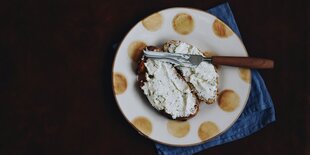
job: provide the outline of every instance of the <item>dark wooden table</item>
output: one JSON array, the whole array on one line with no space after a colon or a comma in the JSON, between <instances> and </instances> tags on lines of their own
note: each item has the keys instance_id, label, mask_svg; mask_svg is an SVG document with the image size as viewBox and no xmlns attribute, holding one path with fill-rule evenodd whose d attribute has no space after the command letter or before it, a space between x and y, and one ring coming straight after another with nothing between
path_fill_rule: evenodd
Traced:
<instances>
[{"instance_id":1,"label":"dark wooden table","mask_svg":"<svg viewBox=\"0 0 310 155\"><path fill-rule=\"evenodd\" d=\"M141 136L127 123L117 107L111 88L111 70L112 62L115 52L111 46L115 43L120 42L128 30L142 18L154 12L168 7L179 6L193 7L205 10L222 2L215 0L204 1L200 0L191 1L187 0L164 0L142 1L132 0L124 2L113 0L74 0L70 1L56 0L39 1L4 0L0 2L0 154L28 154L32 155L57 154L156 154L153 142ZM276 63L274 70L265 70L261 72L275 104L277 121L247 138L206 150L198 154L264 154L268 155L281 154L310 154L310 116L307 112L310 102L310 89L309 85L310 65L308 60L310 56L309 23L310 12L309 1L292 0L257 0L253 1L243 0L230 0L230 4L241 32L245 45L251 56L265 57L274 59Z\"/></svg>"}]
</instances>

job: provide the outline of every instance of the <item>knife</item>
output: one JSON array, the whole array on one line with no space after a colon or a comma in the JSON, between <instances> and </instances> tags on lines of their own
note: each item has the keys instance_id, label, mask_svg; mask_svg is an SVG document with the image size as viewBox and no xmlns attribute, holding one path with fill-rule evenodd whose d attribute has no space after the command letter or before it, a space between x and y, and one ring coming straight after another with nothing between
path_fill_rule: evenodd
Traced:
<instances>
[{"instance_id":1,"label":"knife","mask_svg":"<svg viewBox=\"0 0 310 155\"><path fill-rule=\"evenodd\" d=\"M223 56L219 56L205 57L201 55L182 54L178 53L171 53L159 51L159 52L144 50L144 56L153 59L160 59L163 61L179 66L192 67L197 67L202 61L210 63L214 65L223 65L239 67L247 68L260 69L270 69L274 67L274 61L269 59L260 58L248 57Z\"/></svg>"}]
</instances>

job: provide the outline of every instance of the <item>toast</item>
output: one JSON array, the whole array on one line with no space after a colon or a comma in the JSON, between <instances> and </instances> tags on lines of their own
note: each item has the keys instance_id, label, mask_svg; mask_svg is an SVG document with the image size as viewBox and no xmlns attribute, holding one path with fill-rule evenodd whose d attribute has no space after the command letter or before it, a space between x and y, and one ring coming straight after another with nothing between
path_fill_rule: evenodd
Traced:
<instances>
[{"instance_id":1,"label":"toast","mask_svg":"<svg viewBox=\"0 0 310 155\"><path fill-rule=\"evenodd\" d=\"M208 104L210 104L215 103L218 92L218 83L219 79L216 67L210 63L206 62L202 62L195 68L177 66L176 68L179 72L189 84L200 100ZM203 53L197 48L187 43L180 41L171 40L171 41L166 42L163 47L163 50L167 52L173 53L190 54L199 55L203 56Z\"/></svg>"},{"instance_id":2,"label":"toast","mask_svg":"<svg viewBox=\"0 0 310 155\"><path fill-rule=\"evenodd\" d=\"M181 120L186 120L196 115L199 109L199 100L188 84L178 72L172 64L163 62L159 60L149 59L142 56L138 65L137 73L138 77L138 84L141 89L146 96L152 106L161 113L166 116L172 119ZM153 51L161 51L161 49L157 47L152 46L148 46L147 49Z\"/></svg>"}]
</instances>

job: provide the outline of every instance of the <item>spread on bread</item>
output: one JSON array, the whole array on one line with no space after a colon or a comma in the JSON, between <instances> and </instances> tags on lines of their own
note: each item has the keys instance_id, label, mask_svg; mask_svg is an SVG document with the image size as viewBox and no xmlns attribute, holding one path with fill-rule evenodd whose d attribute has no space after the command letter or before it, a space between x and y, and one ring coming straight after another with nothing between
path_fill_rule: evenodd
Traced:
<instances>
[{"instance_id":1,"label":"spread on bread","mask_svg":"<svg viewBox=\"0 0 310 155\"><path fill-rule=\"evenodd\" d=\"M146 81L141 88L154 108L158 110L164 110L166 113L171 115L173 119L180 117L187 117L192 114L196 112L195 104L197 103L197 99L191 92L191 90L187 83L178 75L176 70L172 65L168 63L164 63L159 60L149 59L144 63L148 72L146 74Z\"/></svg>"},{"instance_id":2,"label":"spread on bread","mask_svg":"<svg viewBox=\"0 0 310 155\"><path fill-rule=\"evenodd\" d=\"M192 87L197 94L200 100L201 100L209 104L212 104L216 100L218 84L218 75L215 67L211 63L205 62L201 62L196 68L190 67L177 67L177 68L181 73L185 80L192 85ZM199 50L199 49L191 45L184 42L178 41L173 41L175 40L167 42L164 46L164 51L174 53L187 54L200 55L204 56L203 55Z\"/></svg>"},{"instance_id":3,"label":"spread on bread","mask_svg":"<svg viewBox=\"0 0 310 155\"><path fill-rule=\"evenodd\" d=\"M181 120L185 120L192 117L197 114L200 102L204 102L210 104L214 102L217 95L218 79L218 75L214 66L207 62L202 62L197 68L181 67L176 67L172 64L159 60L149 59L143 56L138 66L138 79L139 85L153 107L157 110L173 119ZM166 52L189 54L196 54L203 55L196 47L180 41L169 41L164 45L163 50ZM160 48L150 46L146 49L154 51L161 51Z\"/></svg>"}]
</instances>

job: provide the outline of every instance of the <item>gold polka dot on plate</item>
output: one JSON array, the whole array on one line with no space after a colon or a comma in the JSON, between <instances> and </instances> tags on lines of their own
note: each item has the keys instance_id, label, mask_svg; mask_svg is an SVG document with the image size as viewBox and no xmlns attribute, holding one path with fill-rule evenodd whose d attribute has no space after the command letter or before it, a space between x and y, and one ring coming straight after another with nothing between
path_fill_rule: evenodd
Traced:
<instances>
[{"instance_id":1,"label":"gold polka dot on plate","mask_svg":"<svg viewBox=\"0 0 310 155\"><path fill-rule=\"evenodd\" d=\"M127 82L126 78L123 74L119 73L113 73L113 85L114 91L116 95L124 93L127 87Z\"/></svg>"},{"instance_id":2,"label":"gold polka dot on plate","mask_svg":"<svg viewBox=\"0 0 310 155\"><path fill-rule=\"evenodd\" d=\"M140 58L142 55L143 48L146 47L146 43L145 43L141 41L135 41L131 43L128 48L128 54L133 61L137 62Z\"/></svg>"},{"instance_id":3,"label":"gold polka dot on plate","mask_svg":"<svg viewBox=\"0 0 310 155\"><path fill-rule=\"evenodd\" d=\"M243 80L248 83L252 82L251 81L251 78L250 69L244 68L239 68L239 73L241 74L239 74L242 80Z\"/></svg>"},{"instance_id":4,"label":"gold polka dot on plate","mask_svg":"<svg viewBox=\"0 0 310 155\"><path fill-rule=\"evenodd\" d=\"M180 138L184 137L185 136L189 133L190 127L190 126L189 122L185 121L179 121L169 120L167 124L167 129L169 133L175 137Z\"/></svg>"},{"instance_id":5,"label":"gold polka dot on plate","mask_svg":"<svg viewBox=\"0 0 310 155\"><path fill-rule=\"evenodd\" d=\"M163 18L161 14L159 13L155 13L142 20L143 27L144 26L147 30L152 31L156 31L161 28L163 22Z\"/></svg>"},{"instance_id":6,"label":"gold polka dot on plate","mask_svg":"<svg viewBox=\"0 0 310 155\"><path fill-rule=\"evenodd\" d=\"M225 38L231 36L233 33L231 29L227 27L224 23L217 19L215 19L215 21L213 23L213 30L216 35L220 37Z\"/></svg>"},{"instance_id":7,"label":"gold polka dot on plate","mask_svg":"<svg viewBox=\"0 0 310 155\"><path fill-rule=\"evenodd\" d=\"M198 130L198 134L199 138L203 141L207 140L215 136L219 133L219 129L215 123L210 121L206 121L208 122L203 122L200 126Z\"/></svg>"},{"instance_id":8,"label":"gold polka dot on plate","mask_svg":"<svg viewBox=\"0 0 310 155\"><path fill-rule=\"evenodd\" d=\"M208 57L217 56L217 54L215 52L211 51L206 51L202 52L205 57Z\"/></svg>"},{"instance_id":9,"label":"gold polka dot on plate","mask_svg":"<svg viewBox=\"0 0 310 155\"><path fill-rule=\"evenodd\" d=\"M194 21L192 17L188 14L184 13L179 13L181 14L178 14L174 17L173 22L173 27L176 32L183 35L186 35L192 32L194 28L195 24L194 26Z\"/></svg>"},{"instance_id":10,"label":"gold polka dot on plate","mask_svg":"<svg viewBox=\"0 0 310 155\"><path fill-rule=\"evenodd\" d=\"M233 111L239 106L240 102L240 98L238 94L232 90L226 89L228 90L224 90L219 94L218 99L218 101L219 107L223 110L227 112L231 112Z\"/></svg>"},{"instance_id":11,"label":"gold polka dot on plate","mask_svg":"<svg viewBox=\"0 0 310 155\"><path fill-rule=\"evenodd\" d=\"M152 131L152 124L150 120L145 117L141 116L137 117L132 121L132 123L139 131L140 131L144 134L146 135L150 135Z\"/></svg>"}]
</instances>

